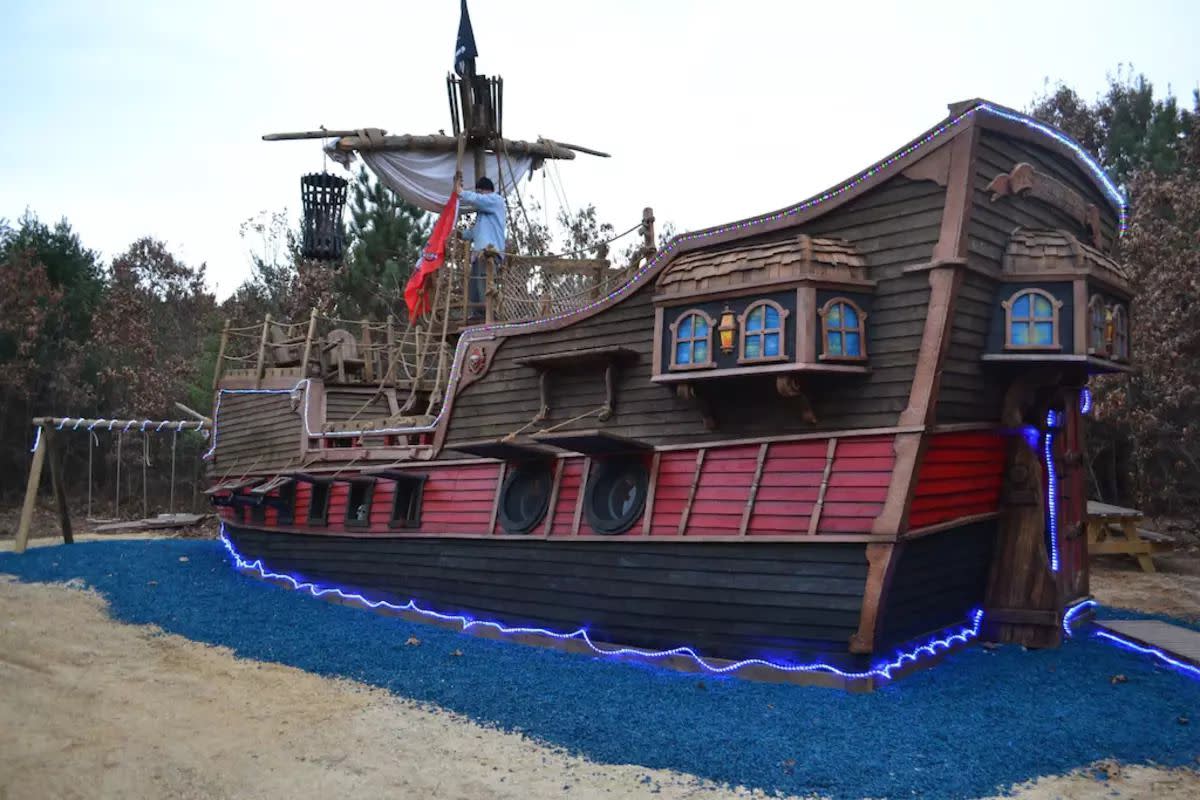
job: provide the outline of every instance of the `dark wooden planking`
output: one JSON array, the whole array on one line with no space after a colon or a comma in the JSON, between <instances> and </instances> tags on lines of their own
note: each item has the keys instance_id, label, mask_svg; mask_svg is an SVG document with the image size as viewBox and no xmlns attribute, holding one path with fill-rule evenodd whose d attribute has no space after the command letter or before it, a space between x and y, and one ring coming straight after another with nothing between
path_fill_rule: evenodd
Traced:
<instances>
[{"instance_id":1,"label":"dark wooden planking","mask_svg":"<svg viewBox=\"0 0 1200 800\"><path fill-rule=\"evenodd\" d=\"M567 631L586 623L594 639L651 647L692 644L717 657L785 656L813 650L843 652L856 627L866 567L863 545L695 543L684 546L658 545L644 538L595 544L537 539L515 542L500 540L382 540L290 535L229 528L235 543L248 558L262 558L269 566L300 572L317 581L339 582L400 599L413 598L439 610L498 617L511 624L544 625ZM636 570L628 563L655 559L660 566ZM763 577L742 567L774 570ZM809 575L787 575L788 565Z\"/></svg>"},{"instance_id":2,"label":"dark wooden planking","mask_svg":"<svg viewBox=\"0 0 1200 800\"><path fill-rule=\"evenodd\" d=\"M972 609L982 607L996 532L996 523L992 519L903 542L891 583L884 598L879 640L884 647L904 641L963 622Z\"/></svg>"},{"instance_id":3,"label":"dark wooden planking","mask_svg":"<svg viewBox=\"0 0 1200 800\"><path fill-rule=\"evenodd\" d=\"M870 352L881 359L868 376L814 376L805 379L820 429L891 425L907 402L929 297L928 282L923 274L902 274L903 266L927 261L939 232L943 190L935 184L898 178L805 227L805 232L845 238L855 242L869 264L871 277L880 282L868 322ZM561 329L511 337L501 347L487 376L468 387L456 400L447 441L451 448L454 442L502 436L526 424L539 409L537 372L514 361L571 347L626 347L642 355L638 364L621 371L617 395L617 413L604 426L616 434L663 444L712 439L698 411L667 388L649 382L653 341L653 286L645 287L625 301L595 317ZM776 396L768 382L751 379L714 387L713 392L721 435L738 436L808 431L790 403ZM549 427L598 407L603 400L603 381L597 373L578 370L554 374L551 415L544 425ZM770 238L794 238L798 229L774 234ZM586 420L573 427L595 424ZM747 400L755 407L746 412Z\"/></svg>"},{"instance_id":4,"label":"dark wooden planking","mask_svg":"<svg viewBox=\"0 0 1200 800\"><path fill-rule=\"evenodd\" d=\"M218 475L252 469L256 472L268 472L299 460L302 422L298 414L292 411L289 394L269 395L243 395L227 394L222 397L216 420L217 446L212 463L212 471Z\"/></svg>"}]
</instances>

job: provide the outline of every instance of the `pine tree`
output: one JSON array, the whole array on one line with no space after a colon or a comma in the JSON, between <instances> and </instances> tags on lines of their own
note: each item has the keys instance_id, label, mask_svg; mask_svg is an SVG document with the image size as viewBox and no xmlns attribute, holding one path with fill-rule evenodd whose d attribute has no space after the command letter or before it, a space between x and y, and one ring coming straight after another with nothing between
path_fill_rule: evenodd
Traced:
<instances>
[{"instance_id":1,"label":"pine tree","mask_svg":"<svg viewBox=\"0 0 1200 800\"><path fill-rule=\"evenodd\" d=\"M379 321L391 314L401 317L405 314L403 298L404 288L430 232L432 222L428 213L402 199L372 176L365 167L361 167L350 190L348 237L349 244L346 262L335 281L339 315L346 318L368 317Z\"/></svg>"}]
</instances>

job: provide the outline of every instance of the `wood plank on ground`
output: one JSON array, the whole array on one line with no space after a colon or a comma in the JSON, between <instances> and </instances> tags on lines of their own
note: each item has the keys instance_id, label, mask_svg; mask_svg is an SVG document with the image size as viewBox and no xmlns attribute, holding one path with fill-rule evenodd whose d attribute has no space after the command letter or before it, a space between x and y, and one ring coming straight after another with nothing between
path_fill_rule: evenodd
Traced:
<instances>
[{"instance_id":1,"label":"wood plank on ground","mask_svg":"<svg viewBox=\"0 0 1200 800\"><path fill-rule=\"evenodd\" d=\"M1106 620L1094 623L1097 627L1133 641L1144 646L1157 648L1177 660L1200 666L1200 632L1157 620Z\"/></svg>"}]
</instances>

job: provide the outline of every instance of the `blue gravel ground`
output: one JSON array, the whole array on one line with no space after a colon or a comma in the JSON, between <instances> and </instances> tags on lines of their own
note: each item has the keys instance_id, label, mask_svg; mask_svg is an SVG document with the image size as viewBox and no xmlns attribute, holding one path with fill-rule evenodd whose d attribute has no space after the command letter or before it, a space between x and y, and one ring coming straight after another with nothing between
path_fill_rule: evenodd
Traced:
<instances>
[{"instance_id":1,"label":"blue gravel ground","mask_svg":"<svg viewBox=\"0 0 1200 800\"><path fill-rule=\"evenodd\" d=\"M192 640L231 647L241 657L287 664L320 674L348 677L467 715L478 722L522 733L599 761L680 770L720 782L798 794L817 793L837 798L883 797L966 798L992 794L1039 775L1059 774L1107 757L1130 763L1196 766L1200 753L1200 681L1154 666L1149 660L1081 635L1057 651L971 648L871 695L695 675L483 639L323 602L234 573L219 541L109 541L33 549L22 556L0 553L0 570L37 583L80 578L108 598L114 618L134 624L151 623ZM409 635L421 638L420 647L404 646ZM1114 674L1125 674L1128 682L1112 684Z\"/></svg>"}]
</instances>

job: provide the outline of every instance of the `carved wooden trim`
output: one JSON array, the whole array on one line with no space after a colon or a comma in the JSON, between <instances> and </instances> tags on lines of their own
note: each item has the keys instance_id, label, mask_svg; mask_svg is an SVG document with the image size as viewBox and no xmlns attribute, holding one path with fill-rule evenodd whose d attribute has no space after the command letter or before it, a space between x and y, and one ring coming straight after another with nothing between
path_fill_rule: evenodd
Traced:
<instances>
[{"instance_id":1,"label":"carved wooden trim","mask_svg":"<svg viewBox=\"0 0 1200 800\"><path fill-rule=\"evenodd\" d=\"M1093 246L1103 250L1103 238L1099 209L1076 191L1052 176L1039 172L1028 162L1020 162L1008 173L1003 173L995 177L986 188L993 202L1010 195L1032 197L1064 212L1091 234Z\"/></svg>"},{"instance_id":2,"label":"carved wooden trim","mask_svg":"<svg viewBox=\"0 0 1200 800\"><path fill-rule=\"evenodd\" d=\"M755 471L739 526L739 535L746 535L756 500L757 493L760 485L764 467L769 448L769 443L760 444Z\"/></svg>"},{"instance_id":3,"label":"carved wooden trim","mask_svg":"<svg viewBox=\"0 0 1200 800\"><path fill-rule=\"evenodd\" d=\"M802 363L813 363L817 361L813 322L816 312L816 286L802 286L797 289L796 353L796 361Z\"/></svg>"},{"instance_id":4,"label":"carved wooden trim","mask_svg":"<svg viewBox=\"0 0 1200 800\"><path fill-rule=\"evenodd\" d=\"M973 183L974 168L980 134L974 127L969 135L955 140L949 151L950 162L944 207L938 241L935 245L931 257L932 261L967 258L969 238L968 232L973 203L974 190Z\"/></svg>"},{"instance_id":5,"label":"carved wooden trim","mask_svg":"<svg viewBox=\"0 0 1200 800\"><path fill-rule=\"evenodd\" d=\"M899 425L927 425L931 418L945 352L950 338L956 297L962 281L962 270L953 266L935 268L929 272L930 292L929 304L908 405L899 417Z\"/></svg>"},{"instance_id":6,"label":"carved wooden trim","mask_svg":"<svg viewBox=\"0 0 1200 800\"><path fill-rule=\"evenodd\" d=\"M646 503L643 511L642 536L650 536L652 521L661 457L661 452L655 451L652 457Z\"/></svg>"},{"instance_id":7,"label":"carved wooden trim","mask_svg":"<svg viewBox=\"0 0 1200 800\"><path fill-rule=\"evenodd\" d=\"M949 180L950 160L950 148L942 148L919 160L902 171L903 175L911 180L920 181L932 181L945 188Z\"/></svg>"},{"instance_id":8,"label":"carved wooden trim","mask_svg":"<svg viewBox=\"0 0 1200 800\"><path fill-rule=\"evenodd\" d=\"M882 600L890 583L901 546L889 543L873 543L866 546L866 555L868 562L868 572L864 590L858 630L850 637L849 648L851 653L866 654L874 651L875 643L880 625Z\"/></svg>"},{"instance_id":9,"label":"carved wooden trim","mask_svg":"<svg viewBox=\"0 0 1200 800\"><path fill-rule=\"evenodd\" d=\"M827 301L818 312L821 322L822 351L819 360L850 361L866 361L868 357L866 326L867 313L863 311L859 305L849 298L838 296ZM842 348L844 352L846 345L845 335L849 333L858 333L860 346L860 355L849 355L844 353L840 355L829 353L829 336L830 332L839 332L843 335ZM829 311L836 304L842 304L850 306L854 309L858 322L856 328L847 328L844 323L839 327L831 330L827 316Z\"/></svg>"},{"instance_id":10,"label":"carved wooden trim","mask_svg":"<svg viewBox=\"0 0 1200 800\"><path fill-rule=\"evenodd\" d=\"M707 449L700 449L697 454L695 471L686 503L681 515L677 530L677 536L685 536L686 530L700 481Z\"/></svg>"},{"instance_id":11,"label":"carved wooden trim","mask_svg":"<svg viewBox=\"0 0 1200 800\"><path fill-rule=\"evenodd\" d=\"M824 501L835 459L838 439L832 437L827 446L826 461L817 499L811 512L807 535L816 535L823 509Z\"/></svg>"},{"instance_id":12,"label":"carved wooden trim","mask_svg":"<svg viewBox=\"0 0 1200 800\"><path fill-rule=\"evenodd\" d=\"M655 307L654 312L653 342L652 355L652 375L657 375L663 373L662 362L662 350L664 318L664 309L661 307Z\"/></svg>"},{"instance_id":13,"label":"carved wooden trim","mask_svg":"<svg viewBox=\"0 0 1200 800\"><path fill-rule=\"evenodd\" d=\"M1088 299L1086 281L1082 278L1078 278L1073 281L1072 287L1073 295L1073 352L1077 354L1088 354L1092 345L1090 333L1090 327L1092 323L1092 304Z\"/></svg>"}]
</instances>

